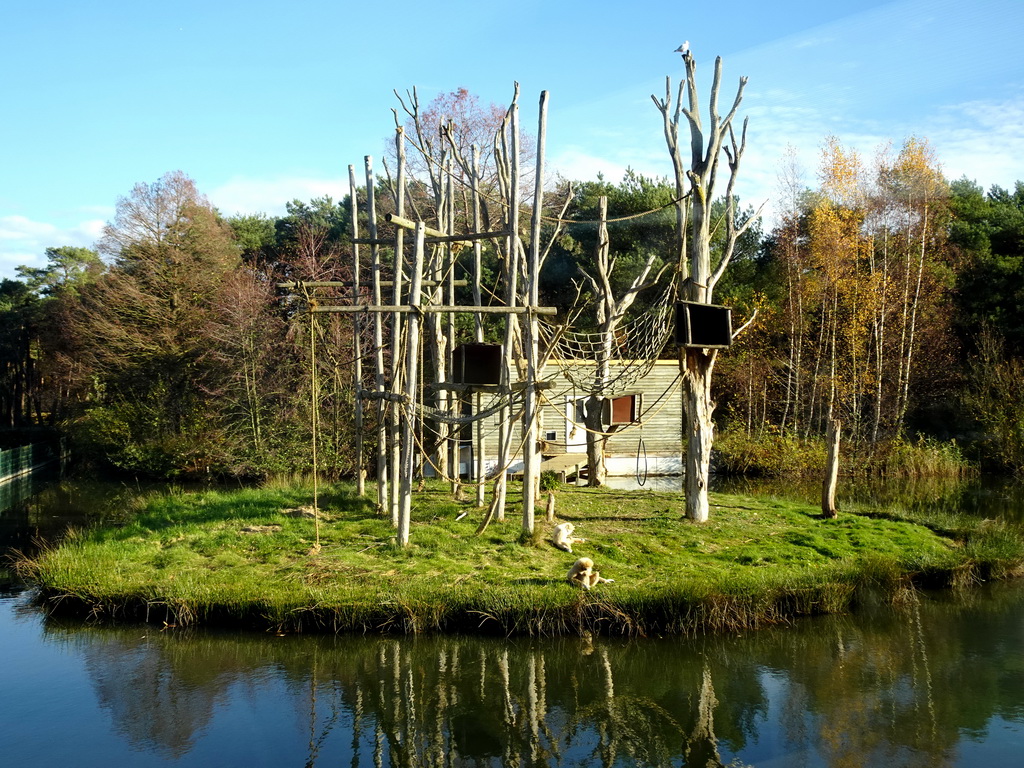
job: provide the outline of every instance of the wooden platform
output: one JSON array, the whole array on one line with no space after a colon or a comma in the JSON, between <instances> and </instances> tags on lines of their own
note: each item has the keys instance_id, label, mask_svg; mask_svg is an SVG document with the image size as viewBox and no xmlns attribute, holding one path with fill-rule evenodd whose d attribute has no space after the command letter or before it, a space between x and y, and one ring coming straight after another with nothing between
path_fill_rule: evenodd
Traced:
<instances>
[{"instance_id":1,"label":"wooden platform","mask_svg":"<svg viewBox=\"0 0 1024 768\"><path fill-rule=\"evenodd\" d=\"M581 467L587 467L587 457L585 453L569 453L553 456L542 461L540 465L540 472L548 471L560 474L562 482L566 482L570 476L578 475Z\"/></svg>"}]
</instances>

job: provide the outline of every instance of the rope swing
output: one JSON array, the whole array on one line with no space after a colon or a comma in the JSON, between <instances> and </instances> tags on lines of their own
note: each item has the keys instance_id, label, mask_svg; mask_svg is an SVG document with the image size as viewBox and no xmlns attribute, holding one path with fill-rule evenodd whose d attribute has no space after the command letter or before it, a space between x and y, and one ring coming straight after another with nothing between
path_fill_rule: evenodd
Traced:
<instances>
[{"instance_id":1,"label":"rope swing","mask_svg":"<svg viewBox=\"0 0 1024 768\"><path fill-rule=\"evenodd\" d=\"M641 428L637 449L636 468L635 476L638 486L643 487L646 483L648 476L648 464L646 448L643 437ZM643 463L643 468L641 471L641 460Z\"/></svg>"}]
</instances>

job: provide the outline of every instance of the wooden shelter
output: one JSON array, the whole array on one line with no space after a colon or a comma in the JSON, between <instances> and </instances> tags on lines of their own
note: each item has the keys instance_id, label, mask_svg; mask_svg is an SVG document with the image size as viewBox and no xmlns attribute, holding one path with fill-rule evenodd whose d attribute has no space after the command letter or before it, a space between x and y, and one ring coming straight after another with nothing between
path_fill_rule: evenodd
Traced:
<instances>
[{"instance_id":1,"label":"wooden shelter","mask_svg":"<svg viewBox=\"0 0 1024 768\"><path fill-rule=\"evenodd\" d=\"M631 382L628 391L607 393L603 428L608 436L605 446L606 461L610 475L630 475L637 471L638 454L646 475L672 475L681 473L682 434L684 419L682 394L677 360L657 360L644 376ZM583 361L549 361L541 371L540 379L545 384L540 409L540 451L543 458L541 470L551 469L571 475L573 467L587 466L584 403L589 394L576 388L564 369L568 366L589 364ZM463 440L460 447L459 470L466 477L473 477L478 470L472 446L468 440ZM513 455L506 471L520 475L524 467L521 447ZM496 414L483 421L484 432L497 434L500 416ZM493 457L484 457L484 472L489 476L500 470ZM629 365L631 361L611 362L613 376L617 367ZM523 442L520 431L516 444Z\"/></svg>"}]
</instances>

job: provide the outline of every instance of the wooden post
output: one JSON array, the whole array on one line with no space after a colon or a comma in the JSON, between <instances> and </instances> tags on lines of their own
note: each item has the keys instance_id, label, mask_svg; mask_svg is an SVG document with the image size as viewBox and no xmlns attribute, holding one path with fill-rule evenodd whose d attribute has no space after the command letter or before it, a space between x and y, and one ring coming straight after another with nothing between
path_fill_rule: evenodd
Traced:
<instances>
[{"instance_id":1,"label":"wooden post","mask_svg":"<svg viewBox=\"0 0 1024 768\"><path fill-rule=\"evenodd\" d=\"M387 448L387 425L384 417L385 401L381 398L377 403L377 433L376 470L378 510L383 511L387 506L389 495ZM386 383L383 341L383 317L381 313L374 313L374 342L375 388L378 394L384 393ZM375 187L371 156L364 156L368 221L368 233L375 242L378 236L375 197ZM374 243L371 247L372 281L372 299L375 306L382 304L380 251L379 246Z\"/></svg>"},{"instance_id":2,"label":"wooden post","mask_svg":"<svg viewBox=\"0 0 1024 768\"><path fill-rule=\"evenodd\" d=\"M434 364L429 373L431 383L443 382L447 379L446 318L431 314L423 318L424 347L429 347ZM443 304L445 294L444 272L447 265L449 246L443 243L440 247L432 248L425 268L432 283L427 303L432 306ZM445 422L431 418L436 439L432 456L428 439L424 438L424 460L431 462L441 479L448 477L448 426ZM445 187L439 183L434 189L435 203L437 207L438 225L444 227L447 219L448 200ZM439 388L434 394L434 404L441 413L447 410L448 392ZM442 170L447 170L448 163L442 152ZM444 179L443 173L438 177Z\"/></svg>"},{"instance_id":3,"label":"wooden post","mask_svg":"<svg viewBox=\"0 0 1024 768\"><path fill-rule=\"evenodd\" d=\"M833 519L837 517L837 511L835 503L835 495L838 475L841 423L839 419L833 417L829 419L827 434L827 459L825 477L823 482L822 501L822 517Z\"/></svg>"},{"instance_id":4,"label":"wooden post","mask_svg":"<svg viewBox=\"0 0 1024 768\"><path fill-rule=\"evenodd\" d=\"M397 408L393 406L389 409L389 435L388 446L391 483L389 503L392 523L397 528L400 512L399 479L401 472L399 413ZM396 214L400 217L404 215L405 199L405 169L406 161L403 129L398 127L395 138L397 159L396 190ZM404 229L396 226L393 273L393 306L401 305L404 270ZM401 391L401 357L399 353L403 329L402 314L396 311L392 315L392 390Z\"/></svg>"},{"instance_id":5,"label":"wooden post","mask_svg":"<svg viewBox=\"0 0 1024 768\"><path fill-rule=\"evenodd\" d=\"M536 315L532 312L527 317L525 339L525 353L527 370L523 419L524 434L523 513L522 527L525 532L532 534L535 523L535 507L539 482L539 401L536 387L538 356L538 323ZM548 91L542 91L539 106L539 120L534 199L526 286L524 286L525 302L531 309L539 306L539 271L541 212L543 201L543 171ZM517 155L513 160L517 187L519 159ZM518 208L518 200L515 196L512 203Z\"/></svg>"},{"instance_id":6,"label":"wooden post","mask_svg":"<svg viewBox=\"0 0 1024 768\"><path fill-rule=\"evenodd\" d=\"M517 158L518 154L518 104L519 86L516 82L512 104L509 109L510 122L511 146L503 158L511 181L506 202L506 218L508 235L506 239L506 305L514 308L518 303L519 242L518 237L519 211L518 200L519 195ZM493 504L495 520L504 521L507 492L507 469L511 454L512 430L509 423L511 411L507 404L502 409L499 421L499 447L498 464L500 473L496 480ZM507 316L503 344L503 361L501 381L507 393L511 384L511 373L515 364L513 347L516 318L511 314Z\"/></svg>"},{"instance_id":7,"label":"wooden post","mask_svg":"<svg viewBox=\"0 0 1024 768\"><path fill-rule=\"evenodd\" d=\"M460 431L458 426L444 422L441 430L446 439L442 450L448 451L448 463L451 480L451 490L454 498L461 501L460 464ZM455 341L455 313L449 313L445 315L444 335L445 341L443 353L447 375L439 381L450 380L453 367L453 353ZM447 172L446 183L446 219L443 226L450 234L455 232L455 202L453 164L450 156L445 167ZM450 243L444 246L445 262L446 301L450 305L455 305L455 265L457 252ZM458 393L453 392L448 395L443 409L458 413L460 411L461 397Z\"/></svg>"},{"instance_id":8,"label":"wooden post","mask_svg":"<svg viewBox=\"0 0 1024 768\"><path fill-rule=\"evenodd\" d=\"M486 442L483 420L478 420L475 424L475 448L474 453L475 465L476 505L479 509L485 506L486 486ZM482 228L482 214L479 184L480 176L479 166L480 160L480 150L475 144L472 148L471 182L472 190L473 232L479 232ZM482 265L482 244L480 240L473 240L473 303L478 307L482 305L481 279ZM478 344L484 342L483 314L478 312L474 314L475 320L475 339ZM474 414L479 414L482 409L482 395L478 393L473 400Z\"/></svg>"},{"instance_id":9,"label":"wooden post","mask_svg":"<svg viewBox=\"0 0 1024 768\"><path fill-rule=\"evenodd\" d=\"M353 373L355 400L355 420L356 442L355 449L356 455L357 495L361 497L365 494L365 487L363 425L362 371L361 354L361 316L356 314L353 321L353 346L354 360ZM349 174L353 237L358 237L358 208L354 166L350 164L348 168ZM360 304L360 253L358 244L353 244L353 305Z\"/></svg>"},{"instance_id":10,"label":"wooden post","mask_svg":"<svg viewBox=\"0 0 1024 768\"><path fill-rule=\"evenodd\" d=\"M418 377L420 322L419 313L411 312L407 321L406 348L406 394L408 399L402 417L400 510L398 518L397 541L399 546L407 546L409 542L411 515L411 498L416 449L414 437ZM419 306L421 299L421 286L424 257L424 228L422 224L416 230L412 274L409 299L411 307Z\"/></svg>"},{"instance_id":11,"label":"wooden post","mask_svg":"<svg viewBox=\"0 0 1024 768\"><path fill-rule=\"evenodd\" d=\"M474 478L476 486L476 505L479 509L485 506L486 494L486 437L484 419L478 419L475 423L475 446L474 455L475 473ZM482 410L483 395L476 392L474 399L475 415L479 414Z\"/></svg>"}]
</instances>

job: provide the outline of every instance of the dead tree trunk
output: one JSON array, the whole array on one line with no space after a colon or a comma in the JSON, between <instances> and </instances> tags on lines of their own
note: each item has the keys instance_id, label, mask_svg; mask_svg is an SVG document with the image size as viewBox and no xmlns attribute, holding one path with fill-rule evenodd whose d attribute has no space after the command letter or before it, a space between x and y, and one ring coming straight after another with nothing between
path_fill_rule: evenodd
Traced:
<instances>
[{"instance_id":1,"label":"dead tree trunk","mask_svg":"<svg viewBox=\"0 0 1024 768\"><path fill-rule=\"evenodd\" d=\"M709 125L704 126L701 119L694 57L687 52L683 57L687 79L679 85L676 104L672 105L671 79L667 77L665 99L652 98L662 115L666 140L676 175L677 190L684 187L683 173L689 184L690 218L680 216L679 242L687 245L686 259L680 263L680 275L685 287L684 298L694 302L711 303L714 288L730 262L737 240L757 216L737 226L735 211L734 185L746 143L746 120L738 140L732 126L747 79L740 78L734 102L728 114L723 117L718 114L718 96L721 84L722 62L720 56L716 61L708 109ZM680 354L680 370L683 382L687 424L687 447L684 463L686 478L686 514L689 519L702 523L708 519L708 486L713 438L711 377L716 355L714 350L688 349ZM711 250L711 209L722 155L727 158L729 173L726 191L725 242L720 259L713 264ZM685 116L690 136L689 169L679 140L680 118Z\"/></svg>"},{"instance_id":2,"label":"dead tree trunk","mask_svg":"<svg viewBox=\"0 0 1024 768\"><path fill-rule=\"evenodd\" d=\"M603 412L603 399L597 395L592 395L585 399L584 410L584 422L586 429L586 450L588 470L587 483L588 487L601 487L606 483L607 471L605 453L607 438L604 433Z\"/></svg>"},{"instance_id":3,"label":"dead tree trunk","mask_svg":"<svg viewBox=\"0 0 1024 768\"><path fill-rule=\"evenodd\" d=\"M614 331L613 319L616 307L610 284L611 266L609 257L610 245L607 227L607 196L601 196L599 200L599 223L594 276L587 275L598 307L598 319L601 324L602 342L597 352L598 358L595 362L595 375L590 395L585 403L586 448L588 463L588 487L602 487L606 481L605 450L607 439L604 433L602 395L610 373L611 336Z\"/></svg>"},{"instance_id":4,"label":"dead tree trunk","mask_svg":"<svg viewBox=\"0 0 1024 768\"><path fill-rule=\"evenodd\" d=\"M640 291L652 286L659 280L664 270L659 271L652 279L650 276L657 254L652 252L628 289L617 299L613 292L611 282L615 261L610 255L610 242L607 228L608 212L606 195L599 198L599 220L598 239L594 262L594 274L583 272L593 294L597 309L597 318L600 325L601 342L596 351L595 374L585 408L585 418L588 465L588 485L594 487L603 486L606 479L605 447L608 439L603 418L603 408L610 379L610 367L615 333Z\"/></svg>"},{"instance_id":5,"label":"dead tree trunk","mask_svg":"<svg viewBox=\"0 0 1024 768\"><path fill-rule=\"evenodd\" d=\"M713 369L718 351L690 348L680 348L680 367L685 385L684 390L684 405L686 424L685 484L686 494L686 514L689 519L699 522L705 522L709 516L708 485L710 476L710 461L714 426L712 417L714 406L710 390Z\"/></svg>"}]
</instances>

